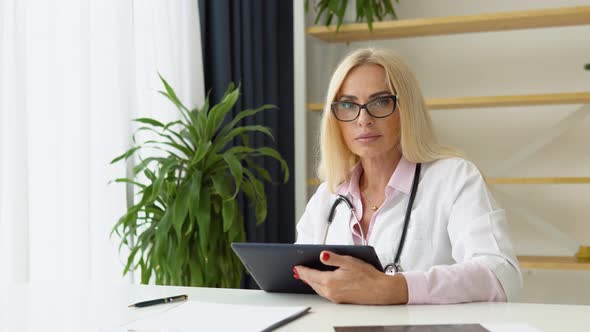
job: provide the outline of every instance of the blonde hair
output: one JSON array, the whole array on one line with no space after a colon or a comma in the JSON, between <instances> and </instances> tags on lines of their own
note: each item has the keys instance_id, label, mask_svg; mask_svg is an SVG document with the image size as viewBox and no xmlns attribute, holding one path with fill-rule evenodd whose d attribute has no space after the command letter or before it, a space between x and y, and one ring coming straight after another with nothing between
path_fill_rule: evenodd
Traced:
<instances>
[{"instance_id":1,"label":"blonde hair","mask_svg":"<svg viewBox=\"0 0 590 332\"><path fill-rule=\"evenodd\" d=\"M322 117L320 137L320 161L317 172L321 180L326 181L331 192L335 192L337 186L344 181L348 180L352 169L359 159L347 146L344 140L337 120L331 112L331 105L349 71L357 66L367 64L376 64L384 68L389 89L399 96L396 112L400 112L401 128L399 145L403 156L409 161L416 163L427 162L450 157L462 157L461 153L454 148L438 144L434 137L431 121L426 105L416 78L401 57L392 51L385 49L366 48L354 51L346 56L340 63L333 74L328 89Z\"/></svg>"}]
</instances>

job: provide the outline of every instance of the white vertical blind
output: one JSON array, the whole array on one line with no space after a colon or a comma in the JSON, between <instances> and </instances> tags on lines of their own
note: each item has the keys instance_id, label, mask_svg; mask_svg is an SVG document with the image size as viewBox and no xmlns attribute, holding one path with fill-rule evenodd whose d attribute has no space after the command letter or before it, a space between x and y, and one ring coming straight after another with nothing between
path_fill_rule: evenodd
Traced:
<instances>
[{"instance_id":1,"label":"white vertical blind","mask_svg":"<svg viewBox=\"0 0 590 332\"><path fill-rule=\"evenodd\" d=\"M122 271L117 238L109 239L110 230L126 208L125 187L117 184L107 185L108 181L125 175L125 165L109 165L109 161L129 147L132 127L129 119L146 116L173 119L177 115L156 91L162 88L157 75L158 71L176 88L180 98L192 106L200 105L204 99L198 8L196 1L122 0L0 0L0 263L0 282L23 282L46 281L85 282L96 280L120 280Z\"/></svg>"}]
</instances>

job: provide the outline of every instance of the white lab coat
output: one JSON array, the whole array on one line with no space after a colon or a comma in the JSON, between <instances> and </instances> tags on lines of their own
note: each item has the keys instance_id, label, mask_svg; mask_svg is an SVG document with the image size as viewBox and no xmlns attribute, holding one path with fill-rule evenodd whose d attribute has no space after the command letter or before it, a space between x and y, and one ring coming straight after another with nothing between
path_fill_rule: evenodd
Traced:
<instances>
[{"instance_id":1,"label":"white lab coat","mask_svg":"<svg viewBox=\"0 0 590 332\"><path fill-rule=\"evenodd\" d=\"M509 231L504 210L499 207L489 191L481 174L475 165L463 158L449 158L422 164L422 169L400 262L404 271L426 271L431 267L438 265L449 265L470 260L480 262L493 272L502 286L509 302L522 286L522 278L509 236ZM368 244L374 247L383 266L393 262L402 233L404 217L410 194L395 189L392 199L382 206L374 222ZM336 198L336 194L331 193L324 182L319 187L308 203L306 209L297 226L297 243L322 244L326 230L329 211ZM327 234L326 244L354 244L351 229L351 214L346 204L340 204Z\"/></svg>"}]
</instances>

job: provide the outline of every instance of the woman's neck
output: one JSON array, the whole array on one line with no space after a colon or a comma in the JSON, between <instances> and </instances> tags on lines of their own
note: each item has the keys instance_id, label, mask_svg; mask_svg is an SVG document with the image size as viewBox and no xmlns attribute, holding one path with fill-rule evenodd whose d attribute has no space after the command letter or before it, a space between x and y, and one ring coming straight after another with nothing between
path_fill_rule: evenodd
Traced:
<instances>
[{"instance_id":1,"label":"woman's neck","mask_svg":"<svg viewBox=\"0 0 590 332\"><path fill-rule=\"evenodd\" d=\"M395 149L395 152L374 158L365 158L360 161L363 168L363 173L360 180L359 187L362 192L366 191L377 192L383 192L396 168L401 158L402 154Z\"/></svg>"}]
</instances>

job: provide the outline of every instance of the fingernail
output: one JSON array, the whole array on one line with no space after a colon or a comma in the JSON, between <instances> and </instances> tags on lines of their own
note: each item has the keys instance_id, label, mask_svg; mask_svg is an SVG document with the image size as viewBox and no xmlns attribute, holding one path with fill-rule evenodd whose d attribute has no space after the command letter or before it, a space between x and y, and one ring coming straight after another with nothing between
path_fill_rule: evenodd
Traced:
<instances>
[{"instance_id":1,"label":"fingernail","mask_svg":"<svg viewBox=\"0 0 590 332\"><path fill-rule=\"evenodd\" d=\"M322 260L324 261L328 261L330 257L329 253L325 252L323 253L322 254Z\"/></svg>"},{"instance_id":2,"label":"fingernail","mask_svg":"<svg viewBox=\"0 0 590 332\"><path fill-rule=\"evenodd\" d=\"M300 278L298 274L294 274L293 276L294 278L299 280Z\"/></svg>"},{"instance_id":3,"label":"fingernail","mask_svg":"<svg viewBox=\"0 0 590 332\"><path fill-rule=\"evenodd\" d=\"M297 274L297 271L295 267L294 266L292 270L293 272L293 273Z\"/></svg>"}]
</instances>

